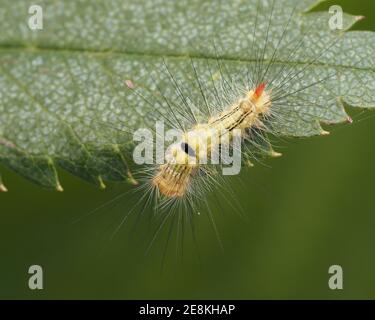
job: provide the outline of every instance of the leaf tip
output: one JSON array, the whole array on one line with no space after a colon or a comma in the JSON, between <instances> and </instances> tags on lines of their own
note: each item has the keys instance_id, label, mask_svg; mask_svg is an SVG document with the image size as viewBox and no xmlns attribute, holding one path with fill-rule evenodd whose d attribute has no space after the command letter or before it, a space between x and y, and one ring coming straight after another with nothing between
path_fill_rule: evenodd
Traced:
<instances>
[{"instance_id":1,"label":"leaf tip","mask_svg":"<svg viewBox=\"0 0 375 320\"><path fill-rule=\"evenodd\" d=\"M320 134L323 136L331 135L330 134L330 132L325 130L322 130Z\"/></svg>"},{"instance_id":2,"label":"leaf tip","mask_svg":"<svg viewBox=\"0 0 375 320\"><path fill-rule=\"evenodd\" d=\"M101 176L98 177L99 184L99 188L102 190L106 189L106 186Z\"/></svg>"},{"instance_id":3,"label":"leaf tip","mask_svg":"<svg viewBox=\"0 0 375 320\"><path fill-rule=\"evenodd\" d=\"M254 166L254 164L249 160L248 159L245 163L245 166L249 168L255 167Z\"/></svg>"},{"instance_id":4,"label":"leaf tip","mask_svg":"<svg viewBox=\"0 0 375 320\"><path fill-rule=\"evenodd\" d=\"M63 192L64 190L62 186L58 183L56 187L56 190L59 192Z\"/></svg>"},{"instance_id":5,"label":"leaf tip","mask_svg":"<svg viewBox=\"0 0 375 320\"><path fill-rule=\"evenodd\" d=\"M131 185L135 186L139 185L139 182L135 179L130 171L128 171L127 174L127 180Z\"/></svg>"},{"instance_id":6,"label":"leaf tip","mask_svg":"<svg viewBox=\"0 0 375 320\"><path fill-rule=\"evenodd\" d=\"M366 19L366 17L361 15L362 16L355 16L355 20L358 21L360 21Z\"/></svg>"},{"instance_id":7,"label":"leaf tip","mask_svg":"<svg viewBox=\"0 0 375 320\"><path fill-rule=\"evenodd\" d=\"M347 117L347 121L350 125L351 124L353 123L353 119L349 116Z\"/></svg>"},{"instance_id":8,"label":"leaf tip","mask_svg":"<svg viewBox=\"0 0 375 320\"><path fill-rule=\"evenodd\" d=\"M270 152L270 156L273 158L278 158L282 156L282 153L277 152L273 150Z\"/></svg>"},{"instance_id":9,"label":"leaf tip","mask_svg":"<svg viewBox=\"0 0 375 320\"><path fill-rule=\"evenodd\" d=\"M0 183L0 192L8 192L8 189L6 188L4 184Z\"/></svg>"}]
</instances>

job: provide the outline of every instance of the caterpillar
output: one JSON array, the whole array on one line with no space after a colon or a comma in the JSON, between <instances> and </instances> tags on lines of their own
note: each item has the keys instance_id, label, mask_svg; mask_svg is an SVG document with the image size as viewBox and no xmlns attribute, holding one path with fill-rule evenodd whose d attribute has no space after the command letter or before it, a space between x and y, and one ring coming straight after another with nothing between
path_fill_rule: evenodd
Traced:
<instances>
[{"instance_id":1,"label":"caterpillar","mask_svg":"<svg viewBox=\"0 0 375 320\"><path fill-rule=\"evenodd\" d=\"M216 233L216 228L211 208L207 200L207 193L213 194L215 198L241 210L235 195L224 176L219 171L225 164L225 160L208 164L206 160L212 160L223 149L241 153L241 165L252 166L254 161L261 162L264 155L279 157L281 153L274 151L270 137L288 136L294 126L305 126L306 131L310 130L316 134L325 135L329 134L319 124L309 120L318 118L311 110L311 105L323 114L329 106L336 114L335 122L353 121L341 107L337 108L336 96L324 94L326 90L322 84L331 81L337 81L337 72L324 67L318 75L307 77L310 68L323 55L331 50L337 43L339 38L335 33L327 42L326 46L318 54L300 53L305 44L305 34L299 35L297 39L287 37L295 14L292 9L289 19L282 30L277 30L278 41L271 46L269 40L276 1L272 1L271 12L268 7L263 17L259 2L247 44L254 58L252 62L243 61L235 66L231 66L231 59L226 59L224 49L217 45L221 37L212 42L212 52L202 59L188 55L185 64L172 57L166 57L149 64L145 63L141 77L127 74L124 83L132 106L146 105L152 112L143 115L150 125L162 119L169 128L180 130L177 138L163 154L164 163L147 163L138 169L132 171L132 175L139 184L135 189L137 196L136 203L124 215L113 234L117 233L132 213L137 212L137 220L151 210L158 221L157 227L152 238L151 245L167 222L171 219L171 227L176 224L181 235L183 221L192 222L203 210L207 213ZM281 58L290 59L303 56L304 63L280 64ZM260 43L256 38L260 28L258 19L266 21L262 26L264 38ZM136 128L125 127L126 134L132 134ZM311 27L305 25L305 32L310 32ZM315 21L311 19L311 23L315 25ZM193 86L197 92L192 92Z\"/></svg>"},{"instance_id":2,"label":"caterpillar","mask_svg":"<svg viewBox=\"0 0 375 320\"><path fill-rule=\"evenodd\" d=\"M248 92L245 97L241 98L226 110L214 117L208 120L207 124L198 124L190 131L183 135L181 142L175 147L170 150L170 154L165 155L167 159L178 160L176 161L169 160L166 164L161 165L156 175L152 179L152 183L164 196L171 197L183 197L190 183L191 176L195 175L199 166L200 154L203 151L206 156L207 150L199 150L200 140L209 140L208 149L211 150L219 148L212 142L220 140L212 136L220 131L219 138L225 133L222 132L229 132L230 142L235 129L239 129L244 136L246 129L254 127L261 127L261 116L268 116L271 105L270 95L265 91L266 83L261 83L257 88ZM190 157L196 158L193 164L189 160Z\"/></svg>"}]
</instances>

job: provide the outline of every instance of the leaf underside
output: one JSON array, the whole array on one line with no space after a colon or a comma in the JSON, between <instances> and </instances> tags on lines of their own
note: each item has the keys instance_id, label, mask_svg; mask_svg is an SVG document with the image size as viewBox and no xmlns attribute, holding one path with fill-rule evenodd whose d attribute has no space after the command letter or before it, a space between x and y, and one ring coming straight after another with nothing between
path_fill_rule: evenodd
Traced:
<instances>
[{"instance_id":1,"label":"leaf underside","mask_svg":"<svg viewBox=\"0 0 375 320\"><path fill-rule=\"evenodd\" d=\"M0 18L2 29L0 36L0 162L4 165L41 186L62 190L56 168L60 167L89 182L104 188L105 180L116 181L130 180L129 172L132 156L132 138L125 131L154 126L151 114L167 114L167 106L156 102L148 103L128 89L126 84L129 80L156 93L162 91L163 95L177 104L176 91L163 67L165 60L171 72L192 100L202 104L202 99L191 65L193 60L201 83L210 83L219 70L218 59L225 65L226 73L239 79L245 79L247 70L255 70L260 62L265 69L277 47L277 57L269 67L269 74L276 74L280 67L287 66L289 70L307 69L301 82L314 82L334 73L333 78L311 88L309 94L314 100L288 111L290 121L277 124L279 135L302 137L323 134L321 123L333 124L347 121L344 104L364 108L375 108L375 37L373 32L347 31L359 18L344 14L344 31L332 32L328 26L329 14L325 12L305 13L317 3L311 0L278 0L273 9L272 0L260 1L260 7L255 0L181 0L177 1L157 0L95 0L39 1L44 17L43 30L33 31L27 27L28 9L33 3L27 0L0 0ZM295 55L291 54L291 50L303 37L303 46ZM283 33L294 9L286 34ZM0 176L0 189L5 190ZM266 50L254 50L255 45Z\"/></svg>"}]
</instances>

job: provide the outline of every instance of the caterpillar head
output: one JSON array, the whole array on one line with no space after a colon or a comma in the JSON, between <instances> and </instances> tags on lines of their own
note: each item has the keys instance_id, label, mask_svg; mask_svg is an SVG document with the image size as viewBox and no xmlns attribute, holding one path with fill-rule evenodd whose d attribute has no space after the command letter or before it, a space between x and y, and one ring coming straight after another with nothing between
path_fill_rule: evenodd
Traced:
<instances>
[{"instance_id":1,"label":"caterpillar head","mask_svg":"<svg viewBox=\"0 0 375 320\"><path fill-rule=\"evenodd\" d=\"M175 197L179 198L185 195L190 184L192 176L198 167L195 152L184 138L181 142L174 144L167 150L166 157L166 164L161 165L152 180L152 184L158 189L161 194L168 197Z\"/></svg>"}]
</instances>

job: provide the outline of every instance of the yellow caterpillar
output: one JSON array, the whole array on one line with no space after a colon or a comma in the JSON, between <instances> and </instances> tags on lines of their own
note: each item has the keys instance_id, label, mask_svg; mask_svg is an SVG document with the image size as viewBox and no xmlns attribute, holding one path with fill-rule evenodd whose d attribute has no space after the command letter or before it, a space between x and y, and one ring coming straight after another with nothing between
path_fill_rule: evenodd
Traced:
<instances>
[{"instance_id":1,"label":"yellow caterpillar","mask_svg":"<svg viewBox=\"0 0 375 320\"><path fill-rule=\"evenodd\" d=\"M229 135L229 140L233 139L233 133L235 129L240 129L241 135L245 134L245 130L254 127L261 127L262 123L260 117L268 115L270 111L271 103L270 96L265 89L266 83L262 83L253 90L248 91L245 97L241 98L234 103L229 108L218 115L209 119L207 123L194 126L191 130L184 133L180 143L174 145L168 152L166 156L167 162L159 167L155 175L152 180L152 185L157 188L162 195L173 198L180 198L185 195L192 178L199 168L202 158L208 154L213 150L219 147L220 140L213 136L219 131L221 136L226 131ZM205 149L200 148L203 140L208 142Z\"/></svg>"}]
</instances>

